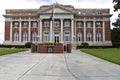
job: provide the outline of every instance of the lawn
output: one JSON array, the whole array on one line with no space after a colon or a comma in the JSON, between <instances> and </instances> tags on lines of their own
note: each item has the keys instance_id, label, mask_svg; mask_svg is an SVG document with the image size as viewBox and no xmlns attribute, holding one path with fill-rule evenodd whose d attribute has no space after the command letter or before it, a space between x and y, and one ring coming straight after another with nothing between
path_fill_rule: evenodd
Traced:
<instances>
[{"instance_id":1,"label":"lawn","mask_svg":"<svg viewBox=\"0 0 120 80\"><path fill-rule=\"evenodd\" d=\"M13 48L0 48L0 55L3 55L15 53L27 50L25 49Z\"/></svg>"},{"instance_id":2,"label":"lawn","mask_svg":"<svg viewBox=\"0 0 120 80\"><path fill-rule=\"evenodd\" d=\"M120 65L120 48L111 48L107 49L82 49L81 51L85 52L86 53L90 54L103 59L109 61Z\"/></svg>"}]
</instances>

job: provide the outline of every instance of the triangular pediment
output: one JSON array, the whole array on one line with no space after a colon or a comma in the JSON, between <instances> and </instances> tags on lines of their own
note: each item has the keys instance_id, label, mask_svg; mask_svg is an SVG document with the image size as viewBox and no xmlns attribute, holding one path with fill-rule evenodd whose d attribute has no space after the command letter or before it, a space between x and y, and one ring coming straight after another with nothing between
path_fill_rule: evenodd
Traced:
<instances>
[{"instance_id":1,"label":"triangular pediment","mask_svg":"<svg viewBox=\"0 0 120 80\"><path fill-rule=\"evenodd\" d=\"M69 13L73 14L75 12L71 9L66 8L61 5L57 4L54 4L48 7L49 8L43 9L39 12L41 13L50 13L54 12L55 13ZM54 6L54 7L53 8L53 6Z\"/></svg>"}]
</instances>

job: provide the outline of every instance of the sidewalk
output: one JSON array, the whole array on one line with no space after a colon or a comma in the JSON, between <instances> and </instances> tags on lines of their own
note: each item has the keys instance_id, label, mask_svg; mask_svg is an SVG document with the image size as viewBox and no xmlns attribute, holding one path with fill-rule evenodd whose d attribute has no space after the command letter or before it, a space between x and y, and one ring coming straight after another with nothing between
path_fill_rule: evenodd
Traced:
<instances>
[{"instance_id":1,"label":"sidewalk","mask_svg":"<svg viewBox=\"0 0 120 80\"><path fill-rule=\"evenodd\" d=\"M77 51L79 50L74 50L72 54L66 54L66 58L68 67L71 72L69 72L66 66L66 64L64 54L40 54L27 52L23 52L9 55L1 56L0 57L0 80L78 80L76 79L81 80L120 80L120 66L106 61L100 59L84 53L82 52ZM72 71L72 75L71 73Z\"/></svg>"}]
</instances>

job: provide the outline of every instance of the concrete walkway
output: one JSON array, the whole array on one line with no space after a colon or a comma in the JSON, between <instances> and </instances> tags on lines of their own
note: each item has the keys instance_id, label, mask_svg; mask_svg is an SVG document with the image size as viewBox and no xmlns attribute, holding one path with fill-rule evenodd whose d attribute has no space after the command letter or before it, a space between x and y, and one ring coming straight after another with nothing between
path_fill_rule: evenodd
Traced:
<instances>
[{"instance_id":1,"label":"concrete walkway","mask_svg":"<svg viewBox=\"0 0 120 80\"><path fill-rule=\"evenodd\" d=\"M0 56L0 80L120 80L120 66L106 61L100 59L84 53L76 50L71 54L65 54L65 57L64 54L33 54L28 51L19 53L2 56Z\"/></svg>"}]
</instances>

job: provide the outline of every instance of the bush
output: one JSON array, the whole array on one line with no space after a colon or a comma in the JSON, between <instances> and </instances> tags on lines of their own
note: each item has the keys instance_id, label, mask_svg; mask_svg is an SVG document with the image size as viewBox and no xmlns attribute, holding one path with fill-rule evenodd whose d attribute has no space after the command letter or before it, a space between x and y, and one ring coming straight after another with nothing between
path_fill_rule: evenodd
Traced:
<instances>
[{"instance_id":1,"label":"bush","mask_svg":"<svg viewBox=\"0 0 120 80\"><path fill-rule=\"evenodd\" d=\"M120 47L120 42L112 42L113 47Z\"/></svg>"},{"instance_id":2,"label":"bush","mask_svg":"<svg viewBox=\"0 0 120 80\"><path fill-rule=\"evenodd\" d=\"M82 44L80 45L85 47L90 45L87 43L80 43Z\"/></svg>"},{"instance_id":3,"label":"bush","mask_svg":"<svg viewBox=\"0 0 120 80\"><path fill-rule=\"evenodd\" d=\"M47 42L43 44L47 45L54 45L54 43L50 42Z\"/></svg>"},{"instance_id":4,"label":"bush","mask_svg":"<svg viewBox=\"0 0 120 80\"><path fill-rule=\"evenodd\" d=\"M30 48L32 43L31 42L27 42L26 44L25 42L25 47L28 48Z\"/></svg>"}]
</instances>

